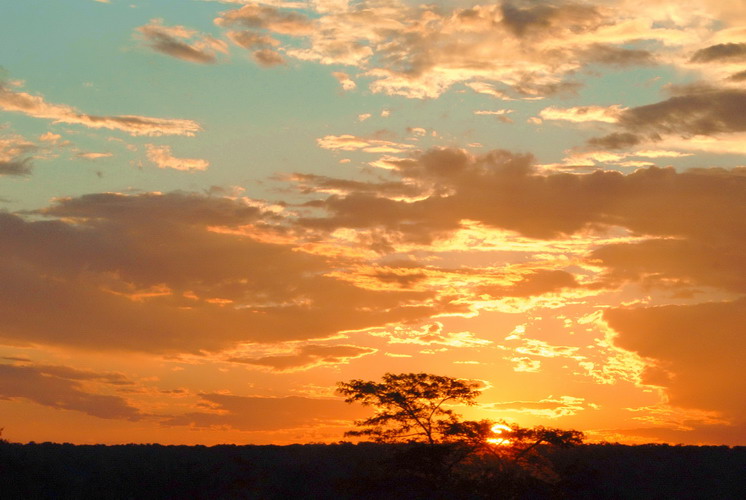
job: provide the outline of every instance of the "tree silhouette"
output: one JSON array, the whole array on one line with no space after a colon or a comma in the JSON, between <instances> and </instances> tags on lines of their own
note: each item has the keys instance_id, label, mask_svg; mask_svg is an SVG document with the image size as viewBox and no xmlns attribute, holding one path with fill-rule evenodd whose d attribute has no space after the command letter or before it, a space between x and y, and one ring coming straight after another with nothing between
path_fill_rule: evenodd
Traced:
<instances>
[{"instance_id":1,"label":"tree silhouette","mask_svg":"<svg viewBox=\"0 0 746 500\"><path fill-rule=\"evenodd\" d=\"M375 414L371 417L354 423L362 429L345 432L345 436L369 436L378 442L391 442L418 441L432 444L443 442L446 437L454 434L448 430L459 422L458 417L451 409L443 406L449 404L462 404L473 405L480 392L477 383L448 377L422 373L412 373L394 374L388 373L383 376L382 382L355 380L338 384L338 392L345 396L348 403L358 402L366 406L375 406Z\"/></svg>"},{"instance_id":2,"label":"tree silhouette","mask_svg":"<svg viewBox=\"0 0 746 500\"><path fill-rule=\"evenodd\" d=\"M366 436L383 443L410 443L404 448L398 449L389 465L389 473L397 477L405 474L410 481L413 477L420 480L423 488L458 487L475 492L479 490L487 497L499 490L506 499L527 489L541 490L554 487L561 480L548 456L552 449L567 447L582 443L583 433L576 431L542 427L525 428L504 422L463 420L448 406L457 404L474 405L480 393L477 383L448 377L422 373L385 374L381 382L358 380L338 383L338 392L346 397L345 402L374 407L374 416L354 422L358 429L346 432L345 436Z\"/></svg>"}]
</instances>

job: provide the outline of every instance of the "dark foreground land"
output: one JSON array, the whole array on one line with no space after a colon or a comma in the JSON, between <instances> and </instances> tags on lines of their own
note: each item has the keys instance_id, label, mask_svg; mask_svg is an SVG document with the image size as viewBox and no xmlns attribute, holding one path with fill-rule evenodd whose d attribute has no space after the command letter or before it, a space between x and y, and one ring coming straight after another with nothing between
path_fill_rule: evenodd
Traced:
<instances>
[{"instance_id":1,"label":"dark foreground land","mask_svg":"<svg viewBox=\"0 0 746 500\"><path fill-rule=\"evenodd\" d=\"M705 447L654 445L630 446L600 444L553 450L546 455L556 476L547 482L519 479L513 476L482 478L431 477L417 461L422 459L421 450L407 449L407 445L356 444L269 446L164 446L156 445L90 446L44 443L19 444L0 442L0 499L58 498L63 499L213 499L230 498L265 499L428 499L515 498L626 499L746 499L746 447Z\"/></svg>"}]
</instances>

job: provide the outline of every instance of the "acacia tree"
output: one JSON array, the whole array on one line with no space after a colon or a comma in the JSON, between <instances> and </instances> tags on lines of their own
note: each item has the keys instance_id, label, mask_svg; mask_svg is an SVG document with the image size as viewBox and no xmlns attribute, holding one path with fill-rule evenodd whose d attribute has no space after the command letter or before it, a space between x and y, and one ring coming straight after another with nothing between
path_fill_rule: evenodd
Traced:
<instances>
[{"instance_id":1,"label":"acacia tree","mask_svg":"<svg viewBox=\"0 0 746 500\"><path fill-rule=\"evenodd\" d=\"M514 492L517 497L523 489L538 485L549 488L560 480L548 455L553 448L570 446L582 443L582 432L541 427L525 428L503 422L462 420L449 406L457 404L474 405L476 397L480 395L477 383L448 377L422 373L386 374L381 382L358 380L338 383L338 392L346 397L345 401L373 407L376 411L372 417L354 422L359 429L346 432L345 436L367 436L378 442L420 444L397 450L390 471L424 480L427 486L460 485L472 491L483 489L486 497L491 498L495 490L509 498Z\"/></svg>"},{"instance_id":2,"label":"acacia tree","mask_svg":"<svg viewBox=\"0 0 746 500\"><path fill-rule=\"evenodd\" d=\"M373 406L376 411L372 417L354 422L360 429L346 432L345 436L371 436L376 442L418 441L433 445L445 441L454 433L448 430L459 423L459 416L445 405L454 404L474 405L476 397L480 394L478 383L454 378L423 373L410 373L396 374L386 373L381 382L354 380L338 383L338 392L346 397L345 401L349 403L358 402L365 406Z\"/></svg>"}]
</instances>

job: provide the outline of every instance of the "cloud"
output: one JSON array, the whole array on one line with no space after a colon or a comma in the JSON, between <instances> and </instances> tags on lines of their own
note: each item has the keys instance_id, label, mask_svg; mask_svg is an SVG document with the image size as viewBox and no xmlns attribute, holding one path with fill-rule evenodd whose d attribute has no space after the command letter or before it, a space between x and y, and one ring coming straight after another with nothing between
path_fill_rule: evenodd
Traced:
<instances>
[{"instance_id":1,"label":"cloud","mask_svg":"<svg viewBox=\"0 0 746 500\"><path fill-rule=\"evenodd\" d=\"M0 80L0 108L6 111L23 113L28 116L51 120L55 123L75 124L95 129L103 128L113 130L119 130L135 136L185 135L192 136L201 129L200 125L192 120L157 118L133 115L107 116L99 116L82 113L70 106L47 103L43 97L13 90L5 83Z\"/></svg>"},{"instance_id":2,"label":"cloud","mask_svg":"<svg viewBox=\"0 0 746 500\"><path fill-rule=\"evenodd\" d=\"M312 29L312 24L309 18L302 14L294 11L284 11L271 5L249 4L238 9L225 12L215 20L216 25L227 27L239 26L253 30L262 29L277 33L288 35L300 35L309 34Z\"/></svg>"},{"instance_id":3,"label":"cloud","mask_svg":"<svg viewBox=\"0 0 746 500\"><path fill-rule=\"evenodd\" d=\"M327 275L337 266L322 257L298 251L293 244L271 243L273 231L262 228L275 217L246 200L177 192L128 195L105 193L62 199L37 213L43 219L26 219L14 214L0 213L1 248L5 259L0 264L0 317L4 318L0 337L23 343L62 345L83 348L167 352L219 351L247 342L281 343L286 341L325 338L346 331L385 325L393 322L419 319L454 307L445 302L430 305L424 302L432 293L406 290L386 291L366 290Z\"/></svg>"},{"instance_id":4,"label":"cloud","mask_svg":"<svg viewBox=\"0 0 746 500\"><path fill-rule=\"evenodd\" d=\"M136 29L151 49L176 58L191 62L206 64L211 64L217 61L216 52L227 53L227 43L208 35L197 35L196 31L180 26L164 26L161 19L152 19L149 24Z\"/></svg>"},{"instance_id":5,"label":"cloud","mask_svg":"<svg viewBox=\"0 0 746 500\"><path fill-rule=\"evenodd\" d=\"M604 318L618 334L615 340L617 345L656 361L653 367L645 373L646 382L666 387L671 406L717 411L735 423L746 421L746 412L738 395L746 392L746 384L742 376L743 366L742 354L746 349L746 338L741 334L746 318L746 298L732 301L705 303L690 305L671 305L654 307L620 308L610 309L604 313Z\"/></svg>"},{"instance_id":6,"label":"cloud","mask_svg":"<svg viewBox=\"0 0 746 500\"><path fill-rule=\"evenodd\" d=\"M600 27L603 17L597 7L578 3L539 4L528 7L518 7L509 2L503 2L501 6L502 23L510 32L519 37L524 37L537 34L544 36L547 32L565 30L576 32L588 31Z\"/></svg>"},{"instance_id":7,"label":"cloud","mask_svg":"<svg viewBox=\"0 0 746 500\"><path fill-rule=\"evenodd\" d=\"M203 171L207 169L209 165L208 161L203 159L183 158L177 158L172 155L171 147L167 145L163 145L159 146L151 144L146 144L148 159L160 168L165 169L172 169L184 171Z\"/></svg>"},{"instance_id":8,"label":"cloud","mask_svg":"<svg viewBox=\"0 0 746 500\"><path fill-rule=\"evenodd\" d=\"M607 107L595 106L583 106L568 108L547 107L540 111L540 117L544 120L561 120L579 123L586 122L593 122L616 123L619 119L619 115L626 109L616 105Z\"/></svg>"},{"instance_id":9,"label":"cloud","mask_svg":"<svg viewBox=\"0 0 746 500\"><path fill-rule=\"evenodd\" d=\"M621 67L634 66L645 66L655 64L656 60L654 54L648 50L632 49L628 49L598 43L590 45L583 53L583 57L590 63L602 64Z\"/></svg>"},{"instance_id":10,"label":"cloud","mask_svg":"<svg viewBox=\"0 0 746 500\"><path fill-rule=\"evenodd\" d=\"M285 60L279 52L269 49L260 49L262 50L255 51L252 55L256 62L262 66L266 67L270 67L284 64Z\"/></svg>"},{"instance_id":11,"label":"cloud","mask_svg":"<svg viewBox=\"0 0 746 500\"><path fill-rule=\"evenodd\" d=\"M723 43L706 47L695 52L689 61L697 63L707 63L723 61L742 60L746 60L746 43Z\"/></svg>"},{"instance_id":12,"label":"cloud","mask_svg":"<svg viewBox=\"0 0 746 500\"><path fill-rule=\"evenodd\" d=\"M370 153L399 153L404 151L414 149L413 145L372 138L367 138L347 134L343 135L328 135L321 138L317 139L317 144L324 149L346 151L355 151L359 150Z\"/></svg>"},{"instance_id":13,"label":"cloud","mask_svg":"<svg viewBox=\"0 0 746 500\"><path fill-rule=\"evenodd\" d=\"M122 397L89 393L81 389L80 380L96 380L108 383L126 383L122 376L109 374L98 374L65 367L23 366L0 364L0 398L10 399L23 398L48 407L82 412L99 418L137 420L143 417L139 410L130 406Z\"/></svg>"},{"instance_id":14,"label":"cloud","mask_svg":"<svg viewBox=\"0 0 746 500\"><path fill-rule=\"evenodd\" d=\"M354 90L356 88L356 84L350 77L348 73L342 72L333 72L332 75L336 78L343 90L348 91Z\"/></svg>"},{"instance_id":15,"label":"cloud","mask_svg":"<svg viewBox=\"0 0 746 500\"><path fill-rule=\"evenodd\" d=\"M83 152L76 154L76 157L88 160L95 160L103 158L108 158L113 156L113 153L88 152Z\"/></svg>"},{"instance_id":16,"label":"cloud","mask_svg":"<svg viewBox=\"0 0 746 500\"><path fill-rule=\"evenodd\" d=\"M742 236L746 231L746 169L692 169L680 173L672 168L645 167L626 174L616 171L597 171L586 174L538 171L533 165L532 157L497 150L478 156L464 150L441 148L414 155L407 159L393 158L384 161L386 168L378 191L375 183L349 185L314 201L313 206L326 214L300 217L297 221L300 226L327 231L348 228L379 235L391 244L403 243L425 245L447 238L471 224L480 224L487 228L514 231L526 237L547 240L620 226L638 237L637 241L610 242L594 249L588 254L589 262L605 268L603 281L593 286L616 286L627 281L639 281L668 290L698 287L712 287L732 293L746 293L746 244ZM569 272L552 268L516 274L508 283L483 284L485 293L498 297L527 296L582 288ZM334 185L330 179L306 178L305 192L323 194L325 186ZM643 150L640 157L655 157L673 153ZM397 178L401 189L410 189L406 200L397 194ZM425 289L423 281L417 283L416 288Z\"/></svg>"},{"instance_id":17,"label":"cloud","mask_svg":"<svg viewBox=\"0 0 746 500\"><path fill-rule=\"evenodd\" d=\"M580 286L575 279L573 275L565 271L559 270L546 270L538 269L521 276L520 280L514 282L507 286L501 285L487 285L479 287L478 293L487 294L496 297L526 297L542 295L547 293L558 292L565 289L572 288L576 288Z\"/></svg>"},{"instance_id":18,"label":"cloud","mask_svg":"<svg viewBox=\"0 0 746 500\"><path fill-rule=\"evenodd\" d=\"M29 175L33 168L31 157L25 156L40 149L35 144L18 135L11 134L9 135L0 136L0 176L10 175L11 176L22 176Z\"/></svg>"},{"instance_id":19,"label":"cloud","mask_svg":"<svg viewBox=\"0 0 746 500\"><path fill-rule=\"evenodd\" d=\"M584 410L589 406L583 398L568 396L562 396L558 398L549 395L549 397L538 401L517 401L494 403L483 406L483 408L494 411L503 412L511 412L522 413L550 418L559 418L574 415Z\"/></svg>"},{"instance_id":20,"label":"cloud","mask_svg":"<svg viewBox=\"0 0 746 500\"><path fill-rule=\"evenodd\" d=\"M300 347L291 353L267 356L257 358L241 357L231 357L228 361L266 367L274 371L286 372L291 371L301 371L324 365L333 365L348 364L351 360L375 353L378 349L348 345L335 345L331 346L311 344Z\"/></svg>"},{"instance_id":21,"label":"cloud","mask_svg":"<svg viewBox=\"0 0 746 500\"><path fill-rule=\"evenodd\" d=\"M559 173L539 174L533 166L533 157L497 150L480 156L458 149L441 148L414 155L409 159L390 159L382 161L393 178L399 178L402 186L417 186L421 196L405 201L393 200L384 193L374 194L369 190L332 195L319 202L318 207L328 210L328 217L302 218L298 221L305 226L331 229L337 227L370 228L385 228L414 240L429 241L443 232L452 232L460 228L464 220L477 221L492 227L513 230L532 238L552 238L586 229L592 225L617 224L636 230L654 230L667 234L679 234L676 227L652 227L661 224L690 225L674 215L647 220L647 207L658 207L662 210L673 209L675 203L691 203L691 197L681 196L688 192L700 192L709 196L722 197L713 190L734 184L720 202L738 211L740 175L711 171L703 171L679 174L672 170L652 168L627 175L612 171L599 171L586 175ZM695 202L700 212L692 211L693 221L708 217L721 208L718 204L705 207ZM665 191L652 191L650 186L654 186ZM645 189L633 195L634 188Z\"/></svg>"},{"instance_id":22,"label":"cloud","mask_svg":"<svg viewBox=\"0 0 746 500\"><path fill-rule=\"evenodd\" d=\"M632 44L655 41L675 46L687 38L683 31L689 25L664 28L640 21L635 11L624 6L594 6L581 2L556 2L533 5L510 3L477 5L467 8L456 6L447 8L424 4L414 5L403 2L367 3L343 3L330 8L325 4L306 5L304 13L296 3L283 6L252 3L224 12L215 20L216 24L230 30L242 29L256 36L271 37L279 43L272 48L288 57L328 65L344 65L358 69L360 76L373 78L369 86L372 91L415 98L435 98L456 84L476 85L475 90L508 99L539 98L554 94L573 93L581 85L573 79L578 70L589 64L607 64L619 66L644 65L653 63L651 52Z\"/></svg>"},{"instance_id":23,"label":"cloud","mask_svg":"<svg viewBox=\"0 0 746 500\"><path fill-rule=\"evenodd\" d=\"M0 176L23 176L30 175L33 167L30 158L21 158L23 159L0 160Z\"/></svg>"},{"instance_id":24,"label":"cloud","mask_svg":"<svg viewBox=\"0 0 746 500\"><path fill-rule=\"evenodd\" d=\"M408 327L396 327L379 332L373 332L373 336L383 337L387 339L388 343L395 344L438 345L455 348L480 347L493 343L489 340L478 338L474 333L468 332L448 332L444 331L444 325L439 322L434 322L419 329Z\"/></svg>"},{"instance_id":25,"label":"cloud","mask_svg":"<svg viewBox=\"0 0 746 500\"><path fill-rule=\"evenodd\" d=\"M196 412L183 415L164 421L164 425L190 425L198 427L227 426L243 431L274 430L317 426L325 424L349 424L350 420L364 416L370 411L362 407L349 405L338 399L316 399L296 396L275 398L221 394L200 394L201 399L216 410L215 412Z\"/></svg>"},{"instance_id":26,"label":"cloud","mask_svg":"<svg viewBox=\"0 0 746 500\"><path fill-rule=\"evenodd\" d=\"M661 102L623 110L617 120L618 124L624 131L615 133L589 141L590 145L618 149L632 146L645 142L662 140L664 135L669 135L690 138L694 136L708 136L741 132L746 132L746 115L740 111L746 106L746 91L735 89L715 89L705 88L693 93L675 96Z\"/></svg>"}]
</instances>

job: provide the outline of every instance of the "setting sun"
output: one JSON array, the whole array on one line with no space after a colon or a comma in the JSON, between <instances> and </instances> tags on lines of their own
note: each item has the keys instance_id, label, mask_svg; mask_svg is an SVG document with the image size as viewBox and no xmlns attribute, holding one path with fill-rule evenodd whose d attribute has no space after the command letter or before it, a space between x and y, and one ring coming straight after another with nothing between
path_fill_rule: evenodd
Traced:
<instances>
[{"instance_id":1,"label":"setting sun","mask_svg":"<svg viewBox=\"0 0 746 500\"><path fill-rule=\"evenodd\" d=\"M506 437L499 437L506 432L513 431L510 427L504 424L494 424L490 429L492 433L498 436L498 437L489 438L487 440L489 443L500 446L506 446L511 444L511 440Z\"/></svg>"}]
</instances>

